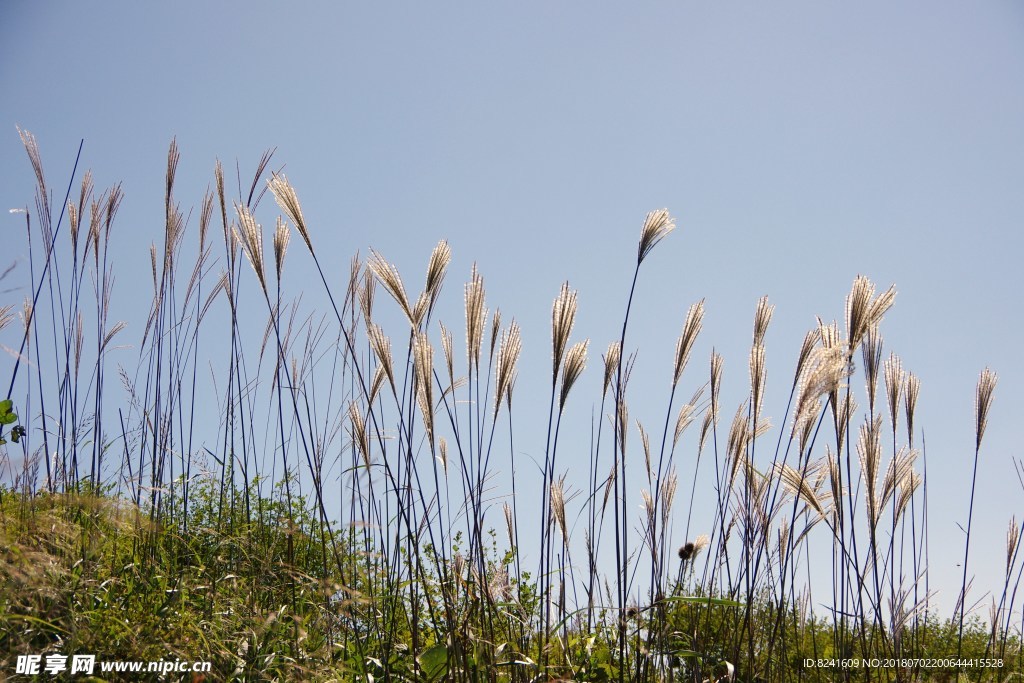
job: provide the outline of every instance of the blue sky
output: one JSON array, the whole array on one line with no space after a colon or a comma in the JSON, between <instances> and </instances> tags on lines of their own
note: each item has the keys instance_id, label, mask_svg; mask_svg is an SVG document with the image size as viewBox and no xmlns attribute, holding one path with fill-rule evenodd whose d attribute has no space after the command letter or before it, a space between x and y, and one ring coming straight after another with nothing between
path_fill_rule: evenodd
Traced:
<instances>
[{"instance_id":1,"label":"blue sky","mask_svg":"<svg viewBox=\"0 0 1024 683\"><path fill-rule=\"evenodd\" d=\"M885 342L923 382L918 420L927 438L933 501L932 542L960 548L973 441L973 391L980 370L990 365L1001 377L979 470L979 503L972 563L980 586L996 586L1003 544L1007 520L1024 502L1010 459L1024 456L1015 431L1024 401L1020 254L1024 253L1024 8L1016 2L710 3L422 3L405 5L360 3L139 3L5 2L0 9L0 200L5 208L31 205L32 179L14 124L38 136L51 186L64 186L80 139L99 188L122 180L126 196L116 228L118 282L149 281L148 245L162 234L162 185L167 144L175 136L182 152L177 198L185 206L198 206L217 157L248 174L268 146L298 190L320 254L334 254L342 272L352 254L374 246L417 282L433 244L447 237L455 254L446 289L455 313L473 261L485 276L489 303L523 324L525 349L518 396L544 391L551 301L566 278L581 292L577 336L593 339L584 416L599 384L599 355L620 325L639 228L647 211L668 206L680 226L644 264L630 338L641 351L633 392L662 399L672 348L689 303L706 298L705 328L687 375L687 390L702 383L712 346L726 358L725 408L729 411L744 398L751 320L757 299L766 294L778 308L767 338L770 398L765 411L779 423L799 341L817 316L841 319L843 299L857 273L900 292L882 328ZM141 331L147 288L115 288L115 315ZM21 218L4 214L4 262L24 258ZM953 592L959 557L932 549L932 577ZM294 266L296 292L304 286L302 267Z\"/></svg>"}]
</instances>

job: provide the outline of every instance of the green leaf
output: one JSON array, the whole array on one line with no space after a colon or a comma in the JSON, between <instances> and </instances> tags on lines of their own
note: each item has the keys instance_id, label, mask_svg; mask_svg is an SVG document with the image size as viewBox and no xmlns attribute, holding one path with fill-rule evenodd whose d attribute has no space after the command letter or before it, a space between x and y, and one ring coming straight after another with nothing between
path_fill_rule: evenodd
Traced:
<instances>
[{"instance_id":1,"label":"green leaf","mask_svg":"<svg viewBox=\"0 0 1024 683\"><path fill-rule=\"evenodd\" d=\"M0 400L0 414L9 413L13 408L13 401L10 399Z\"/></svg>"},{"instance_id":2,"label":"green leaf","mask_svg":"<svg viewBox=\"0 0 1024 683\"><path fill-rule=\"evenodd\" d=\"M440 642L426 649L418 658L418 661L422 670L428 681L433 681L437 680L442 676L447 673L448 667L448 651L446 646Z\"/></svg>"},{"instance_id":3,"label":"green leaf","mask_svg":"<svg viewBox=\"0 0 1024 683\"><path fill-rule=\"evenodd\" d=\"M9 412L0 412L0 424L4 425L11 424L17 422L18 418L16 414Z\"/></svg>"}]
</instances>

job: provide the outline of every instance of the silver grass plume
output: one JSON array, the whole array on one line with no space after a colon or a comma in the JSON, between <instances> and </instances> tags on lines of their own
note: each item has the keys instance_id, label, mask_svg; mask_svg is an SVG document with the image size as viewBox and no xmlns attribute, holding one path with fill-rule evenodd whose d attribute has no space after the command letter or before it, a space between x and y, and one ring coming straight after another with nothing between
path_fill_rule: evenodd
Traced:
<instances>
[{"instance_id":1,"label":"silver grass plume","mask_svg":"<svg viewBox=\"0 0 1024 683\"><path fill-rule=\"evenodd\" d=\"M895 505L895 516L897 519L901 518L912 497L923 481L922 475L912 470L905 473L904 478L898 485L899 491Z\"/></svg>"},{"instance_id":2,"label":"silver grass plume","mask_svg":"<svg viewBox=\"0 0 1024 683\"><path fill-rule=\"evenodd\" d=\"M642 424L639 420L636 420L636 424L641 440L641 444L644 452L646 473L648 481L649 483L652 478L651 453L649 436Z\"/></svg>"},{"instance_id":3,"label":"silver grass plume","mask_svg":"<svg viewBox=\"0 0 1024 683\"><path fill-rule=\"evenodd\" d=\"M884 478L880 498L879 506L882 510L891 500L895 499L900 486L911 484L914 471L914 464L918 455L917 451L903 447L891 460Z\"/></svg>"},{"instance_id":4,"label":"silver grass plume","mask_svg":"<svg viewBox=\"0 0 1024 683\"><path fill-rule=\"evenodd\" d=\"M1 330L11 323L14 319L13 308L14 310L14 305L8 305L6 306L0 307L0 330Z\"/></svg>"},{"instance_id":5,"label":"silver grass plume","mask_svg":"<svg viewBox=\"0 0 1024 683\"><path fill-rule=\"evenodd\" d=\"M432 362L433 358L433 350L425 333L418 333L415 339L413 351L415 366L415 383L416 397L421 413L428 439L432 449L434 442L434 425L432 380L433 374Z\"/></svg>"},{"instance_id":6,"label":"silver grass plume","mask_svg":"<svg viewBox=\"0 0 1024 683\"><path fill-rule=\"evenodd\" d=\"M642 230L638 250L638 267L654 247L677 226L666 208L648 212Z\"/></svg>"},{"instance_id":7,"label":"silver grass plume","mask_svg":"<svg viewBox=\"0 0 1024 683\"><path fill-rule=\"evenodd\" d=\"M704 298L690 306L688 310L682 331L676 343L672 385L675 386L679 381L686 366L695 341L701 330L704 311Z\"/></svg>"},{"instance_id":8,"label":"silver grass plume","mask_svg":"<svg viewBox=\"0 0 1024 683\"><path fill-rule=\"evenodd\" d=\"M765 382L766 380L766 363L764 346L760 344L755 344L751 351L749 364L753 417L755 423L759 420L763 402Z\"/></svg>"},{"instance_id":9,"label":"silver grass plume","mask_svg":"<svg viewBox=\"0 0 1024 683\"><path fill-rule=\"evenodd\" d=\"M882 354L882 341L878 325L871 327L865 337L862 348L862 353L864 364L869 411L873 413L876 400L879 370L882 364L881 360Z\"/></svg>"},{"instance_id":10,"label":"silver grass plume","mask_svg":"<svg viewBox=\"0 0 1024 683\"><path fill-rule=\"evenodd\" d=\"M444 437L440 437L438 441L439 449L439 456L442 466L444 474L447 475L448 471L448 447L446 439Z\"/></svg>"},{"instance_id":11,"label":"silver grass plume","mask_svg":"<svg viewBox=\"0 0 1024 683\"><path fill-rule=\"evenodd\" d=\"M234 231L235 236L242 245L245 254L256 274L264 294L268 293L265 275L262 229L256 222L248 207L236 204L235 208L239 219L239 229Z\"/></svg>"},{"instance_id":12,"label":"silver grass plume","mask_svg":"<svg viewBox=\"0 0 1024 683\"><path fill-rule=\"evenodd\" d=\"M371 257L366 264L369 269L397 303L414 329L418 326L418 320L416 319L397 268L385 260L381 254L371 249Z\"/></svg>"},{"instance_id":13,"label":"silver grass plume","mask_svg":"<svg viewBox=\"0 0 1024 683\"><path fill-rule=\"evenodd\" d=\"M447 268L451 260L451 250L446 240L441 240L435 247L431 254L428 264L426 276L425 291L429 301L427 313L431 313L439 294L445 277Z\"/></svg>"},{"instance_id":14,"label":"silver grass plume","mask_svg":"<svg viewBox=\"0 0 1024 683\"><path fill-rule=\"evenodd\" d=\"M833 524L833 530L840 528L840 523L843 517L843 506L841 502L843 496L842 471L838 458L832 453L830 446L826 446L826 454L825 459L830 487L831 497L834 502L832 510L835 520Z\"/></svg>"},{"instance_id":15,"label":"silver grass plume","mask_svg":"<svg viewBox=\"0 0 1024 683\"><path fill-rule=\"evenodd\" d=\"M704 413L698 444L698 454L702 453L706 444L708 437L712 431L712 425L714 421L714 416L711 410L707 408Z\"/></svg>"},{"instance_id":16,"label":"silver grass plume","mask_svg":"<svg viewBox=\"0 0 1024 683\"><path fill-rule=\"evenodd\" d=\"M909 443L912 445L914 436L914 421L917 403L920 390L920 381L918 377L912 373L909 373L906 380L905 401L905 411Z\"/></svg>"},{"instance_id":17,"label":"silver grass plume","mask_svg":"<svg viewBox=\"0 0 1024 683\"><path fill-rule=\"evenodd\" d=\"M393 363L390 340L386 335L381 327L371 322L367 323L367 335L371 348L388 380L393 392L395 392L396 388L393 369Z\"/></svg>"},{"instance_id":18,"label":"silver grass plume","mask_svg":"<svg viewBox=\"0 0 1024 683\"><path fill-rule=\"evenodd\" d=\"M860 429L860 436L856 445L866 490L865 502L870 528L877 528L881 502L878 490L878 475L881 455L880 436L881 416L875 416L874 419L866 420Z\"/></svg>"},{"instance_id":19,"label":"silver grass plume","mask_svg":"<svg viewBox=\"0 0 1024 683\"><path fill-rule=\"evenodd\" d=\"M568 537L565 513L564 482L564 476L554 481L550 486L550 496L551 510L553 517L559 528L563 538L563 542L567 547L568 543Z\"/></svg>"},{"instance_id":20,"label":"silver grass plume","mask_svg":"<svg viewBox=\"0 0 1024 683\"><path fill-rule=\"evenodd\" d=\"M506 524L506 529L510 548L515 549L516 546L515 541L515 528L513 512L511 507L506 501L503 505L503 511Z\"/></svg>"},{"instance_id":21,"label":"silver grass plume","mask_svg":"<svg viewBox=\"0 0 1024 683\"><path fill-rule=\"evenodd\" d=\"M781 463L776 463L773 469L776 476L788 492L796 496L811 508L819 515L824 517L826 513L825 505L819 497L810 480L811 476L808 466L801 470L797 470L788 465Z\"/></svg>"},{"instance_id":22,"label":"silver grass plume","mask_svg":"<svg viewBox=\"0 0 1024 683\"><path fill-rule=\"evenodd\" d=\"M605 354L602 357L604 370L602 390L602 396L605 396L617 369L620 358L620 345L618 341L610 343Z\"/></svg>"},{"instance_id":23,"label":"silver grass plume","mask_svg":"<svg viewBox=\"0 0 1024 683\"><path fill-rule=\"evenodd\" d=\"M976 389L975 411L976 415L976 449L979 449L987 426L988 416L991 406L995 387L997 383L997 376L989 368L985 368L979 378Z\"/></svg>"},{"instance_id":24,"label":"silver grass plume","mask_svg":"<svg viewBox=\"0 0 1024 683\"><path fill-rule=\"evenodd\" d=\"M474 262L472 267L470 282L465 285L465 310L467 355L470 368L479 369L479 365L483 336L483 330L486 320L485 298L483 280Z\"/></svg>"},{"instance_id":25,"label":"silver grass plume","mask_svg":"<svg viewBox=\"0 0 1024 683\"><path fill-rule=\"evenodd\" d=\"M290 231L286 222L279 216L276 221L276 226L273 244L275 258L276 276L280 282L285 257L290 240Z\"/></svg>"},{"instance_id":26,"label":"silver grass plume","mask_svg":"<svg viewBox=\"0 0 1024 683\"><path fill-rule=\"evenodd\" d=\"M767 302L769 297L765 296L759 299L755 314L753 332L753 346L759 346L763 345L766 332L775 308Z\"/></svg>"},{"instance_id":27,"label":"silver grass plume","mask_svg":"<svg viewBox=\"0 0 1024 683\"><path fill-rule=\"evenodd\" d=\"M454 385L454 358L453 333L443 323L439 323L442 347L444 357L450 385Z\"/></svg>"},{"instance_id":28,"label":"silver grass plume","mask_svg":"<svg viewBox=\"0 0 1024 683\"><path fill-rule=\"evenodd\" d=\"M67 210L69 221L69 231L72 247L72 253L77 254L79 227L79 216L77 207L73 201L68 201Z\"/></svg>"},{"instance_id":29,"label":"silver grass plume","mask_svg":"<svg viewBox=\"0 0 1024 683\"><path fill-rule=\"evenodd\" d=\"M383 366L378 365L374 371L373 377L371 380L368 396L368 403L372 404L377 398L386 378L386 374Z\"/></svg>"},{"instance_id":30,"label":"silver grass plume","mask_svg":"<svg viewBox=\"0 0 1024 683\"><path fill-rule=\"evenodd\" d=\"M559 411L563 410L570 391L585 368L589 339L573 345L565 355L565 361L562 368L562 375L559 405Z\"/></svg>"},{"instance_id":31,"label":"silver grass plume","mask_svg":"<svg viewBox=\"0 0 1024 683\"><path fill-rule=\"evenodd\" d=\"M1017 546L1020 535L1020 529L1014 515L1009 523L1006 540L1006 571L1008 576L1013 564L1013 559L1016 553Z\"/></svg>"},{"instance_id":32,"label":"silver grass plume","mask_svg":"<svg viewBox=\"0 0 1024 683\"><path fill-rule=\"evenodd\" d=\"M675 448L679 440L686 429L694 420L696 408L695 402L692 401L681 406L677 418L673 434L673 449Z\"/></svg>"},{"instance_id":33,"label":"silver grass plume","mask_svg":"<svg viewBox=\"0 0 1024 683\"><path fill-rule=\"evenodd\" d=\"M273 174L268 181L268 185L279 206L299 232L311 253L314 253L306 223L303 216L300 204L294 189L283 174Z\"/></svg>"},{"instance_id":34,"label":"silver grass plume","mask_svg":"<svg viewBox=\"0 0 1024 683\"><path fill-rule=\"evenodd\" d=\"M553 350L552 385L556 382L560 366L574 325L577 308L577 291L569 289L569 285L566 281L561 287L559 294L554 300L552 308L552 346Z\"/></svg>"},{"instance_id":35,"label":"silver grass plume","mask_svg":"<svg viewBox=\"0 0 1024 683\"><path fill-rule=\"evenodd\" d=\"M902 397L906 381L906 374L903 370L900 359L892 352L884 365L884 377L890 417L893 432L897 429Z\"/></svg>"},{"instance_id":36,"label":"silver grass plume","mask_svg":"<svg viewBox=\"0 0 1024 683\"><path fill-rule=\"evenodd\" d=\"M497 362L495 371L496 379L496 387L494 411L494 415L497 416L502 400L510 391L511 384L521 350L520 328L514 319L509 327L502 332L497 357Z\"/></svg>"},{"instance_id":37,"label":"silver grass plume","mask_svg":"<svg viewBox=\"0 0 1024 683\"><path fill-rule=\"evenodd\" d=\"M350 432L351 437L367 469L369 469L371 464L369 435L367 431L364 419L359 409L358 405L354 402L350 402L349 406Z\"/></svg>"},{"instance_id":38,"label":"silver grass plume","mask_svg":"<svg viewBox=\"0 0 1024 683\"><path fill-rule=\"evenodd\" d=\"M34 308L32 300L30 297L26 297L23 301L22 306L22 310L20 315L22 324L26 334L31 330L31 326L34 320Z\"/></svg>"},{"instance_id":39,"label":"silver grass plume","mask_svg":"<svg viewBox=\"0 0 1024 683\"><path fill-rule=\"evenodd\" d=\"M719 408L719 397L724 360L722 356L713 350L711 360L711 410L712 418L715 424L718 422L720 413Z\"/></svg>"},{"instance_id":40,"label":"silver grass plume","mask_svg":"<svg viewBox=\"0 0 1024 683\"><path fill-rule=\"evenodd\" d=\"M871 328L878 325L885 313L893 304L896 294L894 285L876 298L874 297L875 287L866 277L858 275L846 300L845 315L850 355L854 352Z\"/></svg>"},{"instance_id":41,"label":"silver grass plume","mask_svg":"<svg viewBox=\"0 0 1024 683\"><path fill-rule=\"evenodd\" d=\"M670 517L670 515L678 485L678 477L674 467L670 470L668 475L662 483L661 494L662 501L661 520L662 527L667 527Z\"/></svg>"},{"instance_id":42,"label":"silver grass plume","mask_svg":"<svg viewBox=\"0 0 1024 683\"><path fill-rule=\"evenodd\" d=\"M206 249L206 242L210 223L212 219L213 211L214 195L208 188L204 194L200 215L199 226L199 248L200 254L204 253Z\"/></svg>"},{"instance_id":43,"label":"silver grass plume","mask_svg":"<svg viewBox=\"0 0 1024 683\"><path fill-rule=\"evenodd\" d=\"M494 313L491 317L491 329L490 338L489 353L488 360L493 363L495 351L501 330L501 314L500 309L495 309Z\"/></svg>"},{"instance_id":44,"label":"silver grass plume","mask_svg":"<svg viewBox=\"0 0 1024 683\"><path fill-rule=\"evenodd\" d=\"M820 329L812 329L805 334L798 357L794 377L794 387L798 384L799 380L803 373L807 362L810 358L815 347L820 338Z\"/></svg>"}]
</instances>

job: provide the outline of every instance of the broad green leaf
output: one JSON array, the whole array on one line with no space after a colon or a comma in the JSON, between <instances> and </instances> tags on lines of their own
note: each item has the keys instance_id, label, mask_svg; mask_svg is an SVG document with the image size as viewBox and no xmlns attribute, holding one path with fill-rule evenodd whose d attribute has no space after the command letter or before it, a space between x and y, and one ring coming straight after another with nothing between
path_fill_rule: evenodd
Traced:
<instances>
[{"instance_id":1,"label":"broad green leaf","mask_svg":"<svg viewBox=\"0 0 1024 683\"><path fill-rule=\"evenodd\" d=\"M438 643L424 650L418 658L419 663L427 680L434 681L438 679L446 673L448 668L448 652L447 648L444 644Z\"/></svg>"}]
</instances>

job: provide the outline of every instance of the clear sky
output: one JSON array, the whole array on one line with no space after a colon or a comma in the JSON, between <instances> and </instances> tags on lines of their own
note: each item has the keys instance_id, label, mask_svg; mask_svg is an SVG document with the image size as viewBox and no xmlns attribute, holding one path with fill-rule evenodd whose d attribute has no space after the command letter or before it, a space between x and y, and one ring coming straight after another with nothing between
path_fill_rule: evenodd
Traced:
<instances>
[{"instance_id":1,"label":"clear sky","mask_svg":"<svg viewBox=\"0 0 1024 683\"><path fill-rule=\"evenodd\" d=\"M882 328L885 342L923 382L918 420L927 438L933 504L932 580L955 592L973 444L973 391L980 370L990 365L1000 378L980 466L972 564L984 589L998 584L1007 520L1024 509L1024 495L1011 463L1024 455L1016 433L1024 406L1022 286L1024 278L1024 6L1017 2L929 2L626 3L269 3L3 2L0 13L0 203L4 209L32 205L32 176L14 125L38 136L51 186L64 187L79 140L100 188L122 180L126 196L116 228L118 282L149 281L148 245L162 234L162 184L168 142L176 136L182 152L177 198L185 207L198 206L217 157L248 174L268 146L297 188L320 255L333 253L344 270L352 253L374 246L418 282L433 244L447 237L455 253L446 291L456 312L473 261L485 276L489 303L523 324L525 351L517 396L544 395L551 301L566 278L581 292L576 338L592 338L584 416L600 382L598 353L617 335L642 218L650 209L668 207L680 226L644 264L630 339L641 351L633 392L663 398L672 348L689 303L706 298L705 328L687 375L686 394L703 381L712 346L727 359L723 407L730 413L744 397L751 321L757 299L766 294L778 308L767 341L770 398L765 411L779 423L799 341L817 316L841 319L843 299L857 273L900 292ZM149 290L128 285L114 289L114 317L127 319L138 338ZM3 265L25 257L21 217L4 214ZM303 270L296 265L292 287L303 288ZM536 456L543 440L522 447Z\"/></svg>"}]
</instances>

